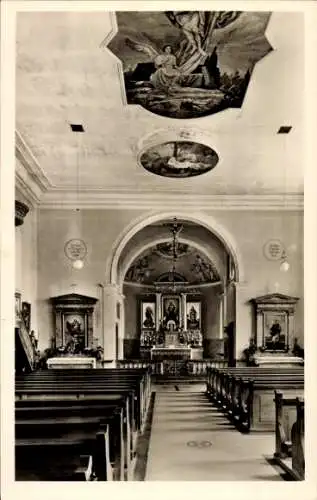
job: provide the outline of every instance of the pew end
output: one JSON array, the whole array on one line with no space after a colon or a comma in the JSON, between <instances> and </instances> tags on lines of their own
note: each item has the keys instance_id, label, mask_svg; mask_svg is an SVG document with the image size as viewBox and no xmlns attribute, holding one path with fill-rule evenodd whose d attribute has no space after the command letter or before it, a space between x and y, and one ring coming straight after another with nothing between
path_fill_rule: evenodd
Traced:
<instances>
[{"instance_id":1,"label":"pew end","mask_svg":"<svg viewBox=\"0 0 317 500\"><path fill-rule=\"evenodd\" d=\"M280 391L276 390L274 399L276 412L275 433L275 448L274 457L277 463L295 480L304 480L305 476L304 441L304 400L300 397L287 397Z\"/></svg>"},{"instance_id":2,"label":"pew end","mask_svg":"<svg viewBox=\"0 0 317 500\"><path fill-rule=\"evenodd\" d=\"M77 468L74 473L74 480L77 481L89 481L93 480L93 459L92 455L80 455L79 459L80 463L80 464Z\"/></svg>"}]
</instances>

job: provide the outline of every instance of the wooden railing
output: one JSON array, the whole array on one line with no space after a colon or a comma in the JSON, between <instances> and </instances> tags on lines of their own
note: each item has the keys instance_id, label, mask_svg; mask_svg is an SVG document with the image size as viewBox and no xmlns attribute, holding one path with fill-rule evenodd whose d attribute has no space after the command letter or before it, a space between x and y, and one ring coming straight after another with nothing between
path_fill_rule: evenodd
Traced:
<instances>
[{"instance_id":1,"label":"wooden railing","mask_svg":"<svg viewBox=\"0 0 317 500\"><path fill-rule=\"evenodd\" d=\"M218 361L208 359L202 360L190 360L182 362L182 375L193 377L206 377L208 368L218 368L227 366L227 362L222 360ZM149 361L134 359L136 360L118 360L116 364L118 368L150 368L150 373L154 375L168 375L170 372L170 368L171 362L159 361Z\"/></svg>"},{"instance_id":2,"label":"wooden railing","mask_svg":"<svg viewBox=\"0 0 317 500\"><path fill-rule=\"evenodd\" d=\"M28 361L30 370L34 370L37 358L37 352L35 346L22 318L21 319L19 323L19 327L16 328L18 331L19 338L21 342L23 348L26 355L27 361Z\"/></svg>"}]
</instances>

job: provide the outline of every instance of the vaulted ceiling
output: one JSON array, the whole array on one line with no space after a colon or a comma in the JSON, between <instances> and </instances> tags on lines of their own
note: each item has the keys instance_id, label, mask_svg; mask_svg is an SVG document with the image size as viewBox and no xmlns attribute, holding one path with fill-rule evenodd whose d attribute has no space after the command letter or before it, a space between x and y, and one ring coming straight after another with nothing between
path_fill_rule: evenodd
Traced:
<instances>
[{"instance_id":1,"label":"vaulted ceiling","mask_svg":"<svg viewBox=\"0 0 317 500\"><path fill-rule=\"evenodd\" d=\"M122 62L106 47L117 31L115 15L109 13L51 12L26 12L17 14L16 103L16 127L34 156L47 191L42 198L42 202L75 200L77 191L98 196L124 195L137 194L140 198L154 192L175 195L259 195L299 194L303 192L302 140L303 56L303 19L301 13L272 12L265 36L273 49L255 65L242 108L231 108L205 117L186 119L174 119L156 115L138 105L127 104L123 81ZM191 140L206 145L216 152L220 160L215 167L201 175L192 177L174 178L157 175L145 169L139 160L140 153L152 138L162 138L162 142L179 138L182 134ZM70 124L82 124L85 132L77 134L71 131ZM289 134L277 134L279 126L292 126Z\"/></svg>"}]
</instances>

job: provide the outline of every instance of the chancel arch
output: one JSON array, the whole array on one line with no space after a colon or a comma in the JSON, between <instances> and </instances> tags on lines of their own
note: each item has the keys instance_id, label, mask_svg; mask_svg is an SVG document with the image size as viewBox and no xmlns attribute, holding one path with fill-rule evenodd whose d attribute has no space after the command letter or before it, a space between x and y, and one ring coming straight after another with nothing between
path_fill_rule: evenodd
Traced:
<instances>
[{"instance_id":1,"label":"chancel arch","mask_svg":"<svg viewBox=\"0 0 317 500\"><path fill-rule=\"evenodd\" d=\"M116 276L116 288L123 297L124 319L122 326L123 353L125 358L148 357L154 354L148 351L156 347L177 349L183 347L198 348L195 352L187 350L187 355L197 357L224 356L225 347L224 330L227 325L226 311L230 311L230 319L234 324L236 302L232 294L227 294L228 284L238 277L237 258L231 254L227 245L204 224L200 224L183 216L178 218L174 216L156 218L133 234L122 249L119 258L114 251L113 262L117 262L117 267L111 275ZM174 221L182 227L177 239L178 253L175 262L171 250L171 234L170 227ZM167 318L166 309L168 301L177 309L176 318ZM146 311L154 316L150 327L144 327L146 320Z\"/></svg>"},{"instance_id":2,"label":"chancel arch","mask_svg":"<svg viewBox=\"0 0 317 500\"><path fill-rule=\"evenodd\" d=\"M232 259L235 271L235 282L243 282L245 278L244 267L238 245L233 236L227 228L213 217L202 213L171 211L169 212L163 212L142 216L133 221L130 225L127 226L114 243L112 254L107 262L106 267L105 279L106 283L118 284L118 270L119 260L126 246L134 236L140 232L143 228L164 220L171 220L175 217L182 220L195 224L199 227L205 228L212 235L218 238Z\"/></svg>"}]
</instances>

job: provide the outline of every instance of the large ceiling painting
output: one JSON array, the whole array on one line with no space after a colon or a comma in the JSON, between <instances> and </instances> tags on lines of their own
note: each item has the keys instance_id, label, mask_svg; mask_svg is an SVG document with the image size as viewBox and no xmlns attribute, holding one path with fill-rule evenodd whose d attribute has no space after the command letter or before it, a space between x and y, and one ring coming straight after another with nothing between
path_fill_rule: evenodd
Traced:
<instances>
[{"instance_id":1,"label":"large ceiling painting","mask_svg":"<svg viewBox=\"0 0 317 500\"><path fill-rule=\"evenodd\" d=\"M126 94L128 104L138 104L155 114L175 118L194 118L209 115L230 107L237 108L241 107L255 63L265 56L272 48L265 37L265 31L270 16L269 12L205 11L129 12L116 12L118 32L107 47L122 61Z\"/></svg>"},{"instance_id":2,"label":"large ceiling painting","mask_svg":"<svg viewBox=\"0 0 317 500\"><path fill-rule=\"evenodd\" d=\"M145 169L152 173L166 177L183 178L200 175L209 171L217 164L219 159L217 153L211 148L202 144L189 141L170 141L149 148L140 155L140 162Z\"/></svg>"}]
</instances>

